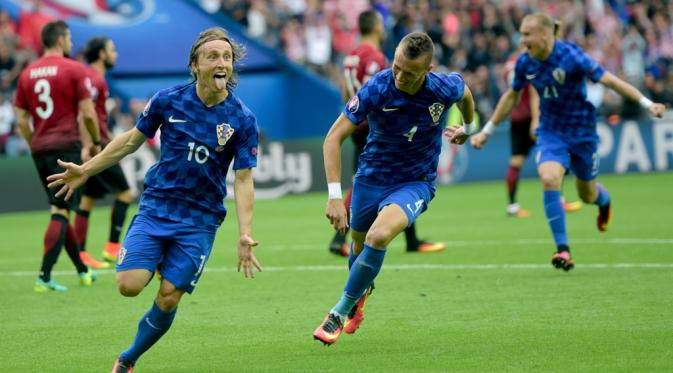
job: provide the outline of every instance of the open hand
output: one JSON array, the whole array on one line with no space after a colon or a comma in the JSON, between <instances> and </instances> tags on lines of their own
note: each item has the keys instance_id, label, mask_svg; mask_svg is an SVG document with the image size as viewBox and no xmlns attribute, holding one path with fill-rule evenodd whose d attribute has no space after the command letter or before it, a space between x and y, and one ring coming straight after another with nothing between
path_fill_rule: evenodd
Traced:
<instances>
[{"instance_id":1,"label":"open hand","mask_svg":"<svg viewBox=\"0 0 673 373\"><path fill-rule=\"evenodd\" d=\"M257 269L260 273L262 271L261 266L255 256L252 248L260 244L247 234L243 234L245 235L240 236L238 243L238 258L237 271L240 272L243 267L243 271L246 278L254 278L254 271L253 267Z\"/></svg>"},{"instance_id":2,"label":"open hand","mask_svg":"<svg viewBox=\"0 0 673 373\"><path fill-rule=\"evenodd\" d=\"M65 172L48 176L46 181L49 181L48 188L52 188L63 185L55 195L57 197L61 197L65 194L65 199L66 201L70 199L74 190L85 184L89 177L89 176L85 174L82 166L69 162L65 162L59 159L57 162L59 166L65 169Z\"/></svg>"}]
</instances>

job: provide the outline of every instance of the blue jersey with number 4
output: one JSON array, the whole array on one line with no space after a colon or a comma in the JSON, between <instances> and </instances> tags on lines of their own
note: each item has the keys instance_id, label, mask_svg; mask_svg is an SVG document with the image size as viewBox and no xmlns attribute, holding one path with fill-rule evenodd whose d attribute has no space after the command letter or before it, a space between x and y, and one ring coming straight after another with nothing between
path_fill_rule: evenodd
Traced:
<instances>
[{"instance_id":1,"label":"blue jersey with number 4","mask_svg":"<svg viewBox=\"0 0 673 373\"><path fill-rule=\"evenodd\" d=\"M226 175L233 158L235 170L256 167L259 128L254 115L231 91L225 101L207 108L197 96L195 82L159 91L154 95L137 121L136 128L149 138L153 138L157 130L161 129L161 153L159 161L149 169L145 177L145 188L140 203L139 212L199 227L218 227L226 215L224 199L227 194L226 185Z\"/></svg>"},{"instance_id":2,"label":"blue jersey with number 4","mask_svg":"<svg viewBox=\"0 0 673 373\"><path fill-rule=\"evenodd\" d=\"M512 88L516 91L522 90L529 82L534 86L540 97L540 128L576 136L584 134L591 135L595 134L595 107L586 99L586 77L597 83L606 70L577 46L571 43L556 40L552 52L545 61L538 60L524 53L517 60Z\"/></svg>"},{"instance_id":3,"label":"blue jersey with number 4","mask_svg":"<svg viewBox=\"0 0 673 373\"><path fill-rule=\"evenodd\" d=\"M386 69L371 77L351 99L343 110L344 115L356 125L367 118L369 125L369 133L364 150L360 157L356 178L380 185L388 185L412 181L435 181L439 155L441 151L442 132L447 114L451 105L462 99L465 85L463 78L458 73L440 74L429 72L420 90L413 96L400 91L395 86L391 69Z\"/></svg>"}]
</instances>

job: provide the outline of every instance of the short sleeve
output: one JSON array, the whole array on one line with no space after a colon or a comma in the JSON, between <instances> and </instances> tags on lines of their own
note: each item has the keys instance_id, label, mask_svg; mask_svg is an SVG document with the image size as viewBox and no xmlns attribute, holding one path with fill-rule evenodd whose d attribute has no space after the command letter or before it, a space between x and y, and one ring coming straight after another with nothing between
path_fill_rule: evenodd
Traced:
<instances>
[{"instance_id":1,"label":"short sleeve","mask_svg":"<svg viewBox=\"0 0 673 373\"><path fill-rule=\"evenodd\" d=\"M583 74L594 82L598 82L601 78L605 72L605 69L596 61L585 52L578 47L573 46L572 50L574 59L579 69Z\"/></svg>"},{"instance_id":2,"label":"short sleeve","mask_svg":"<svg viewBox=\"0 0 673 373\"><path fill-rule=\"evenodd\" d=\"M136 128L148 138L153 138L156 132L163 123L163 119L160 113L161 113L160 106L161 106L160 93L157 93L149 100L139 117L136 124Z\"/></svg>"},{"instance_id":3,"label":"short sleeve","mask_svg":"<svg viewBox=\"0 0 673 373\"><path fill-rule=\"evenodd\" d=\"M455 103L459 101L463 98L465 86L465 82L463 78L460 74L453 72L442 76L442 90L446 98L447 102Z\"/></svg>"},{"instance_id":4,"label":"short sleeve","mask_svg":"<svg viewBox=\"0 0 673 373\"><path fill-rule=\"evenodd\" d=\"M75 87L76 97L78 102L84 99L92 97L92 90L93 85L91 79L88 75L84 66L77 64L73 71L73 75Z\"/></svg>"},{"instance_id":5,"label":"short sleeve","mask_svg":"<svg viewBox=\"0 0 673 373\"><path fill-rule=\"evenodd\" d=\"M18 81L17 86L14 105L19 108L26 110L28 110L27 100L25 96L25 79L26 81L25 74L25 70L21 75Z\"/></svg>"},{"instance_id":6,"label":"short sleeve","mask_svg":"<svg viewBox=\"0 0 673 373\"><path fill-rule=\"evenodd\" d=\"M358 124L365 120L370 111L374 109L376 103L380 101L381 89L385 84L379 73L367 81L348 102L343 110L343 114L354 123Z\"/></svg>"},{"instance_id":7,"label":"short sleeve","mask_svg":"<svg viewBox=\"0 0 673 373\"><path fill-rule=\"evenodd\" d=\"M517 60L512 74L513 76L511 84L511 88L515 91L519 91L525 87L528 83L525 78L526 62L526 55L522 54Z\"/></svg>"},{"instance_id":8,"label":"short sleeve","mask_svg":"<svg viewBox=\"0 0 673 373\"><path fill-rule=\"evenodd\" d=\"M238 129L243 132L236 137L235 150L235 154L233 168L234 170L245 169L256 167L257 163L258 146L259 138L259 131L256 119L254 115L251 113L246 119L245 124Z\"/></svg>"}]
</instances>

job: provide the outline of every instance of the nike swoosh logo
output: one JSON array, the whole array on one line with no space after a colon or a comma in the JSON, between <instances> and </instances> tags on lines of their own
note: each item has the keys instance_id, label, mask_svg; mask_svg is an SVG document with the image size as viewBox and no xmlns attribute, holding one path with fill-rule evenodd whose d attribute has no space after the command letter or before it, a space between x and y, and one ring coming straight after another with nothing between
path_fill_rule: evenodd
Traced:
<instances>
[{"instance_id":1,"label":"nike swoosh logo","mask_svg":"<svg viewBox=\"0 0 673 373\"><path fill-rule=\"evenodd\" d=\"M531 80L535 78L537 74L526 74L526 76L525 76L527 80Z\"/></svg>"},{"instance_id":2,"label":"nike swoosh logo","mask_svg":"<svg viewBox=\"0 0 673 373\"><path fill-rule=\"evenodd\" d=\"M178 119L174 118L171 114L168 121L171 123L185 123L186 121L187 120Z\"/></svg>"},{"instance_id":3,"label":"nike swoosh logo","mask_svg":"<svg viewBox=\"0 0 673 373\"><path fill-rule=\"evenodd\" d=\"M385 107L381 109L383 110L381 111L388 112L395 111L401 109L398 107L393 107L391 108Z\"/></svg>"}]
</instances>

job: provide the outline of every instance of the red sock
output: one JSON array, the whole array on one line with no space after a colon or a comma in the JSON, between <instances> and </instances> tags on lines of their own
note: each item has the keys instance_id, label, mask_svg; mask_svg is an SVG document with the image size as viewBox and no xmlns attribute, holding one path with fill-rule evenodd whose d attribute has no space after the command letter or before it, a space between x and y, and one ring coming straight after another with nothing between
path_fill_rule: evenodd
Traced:
<instances>
[{"instance_id":1,"label":"red sock","mask_svg":"<svg viewBox=\"0 0 673 373\"><path fill-rule=\"evenodd\" d=\"M510 204L516 203L516 192L518 184L520 169L519 167L512 166L510 165L507 170L506 175L506 179L508 191L508 195Z\"/></svg>"},{"instance_id":2,"label":"red sock","mask_svg":"<svg viewBox=\"0 0 673 373\"><path fill-rule=\"evenodd\" d=\"M43 258L41 266L40 277L43 281L48 282L50 279L50 274L53 267L57 260L63 245L65 233L65 227L67 224L67 220L64 216L53 214L46 230L44 238L44 247Z\"/></svg>"},{"instance_id":3,"label":"red sock","mask_svg":"<svg viewBox=\"0 0 673 373\"><path fill-rule=\"evenodd\" d=\"M86 238L88 229L89 211L78 210L75 216L74 226L74 230L75 238L80 251L86 251Z\"/></svg>"}]
</instances>

